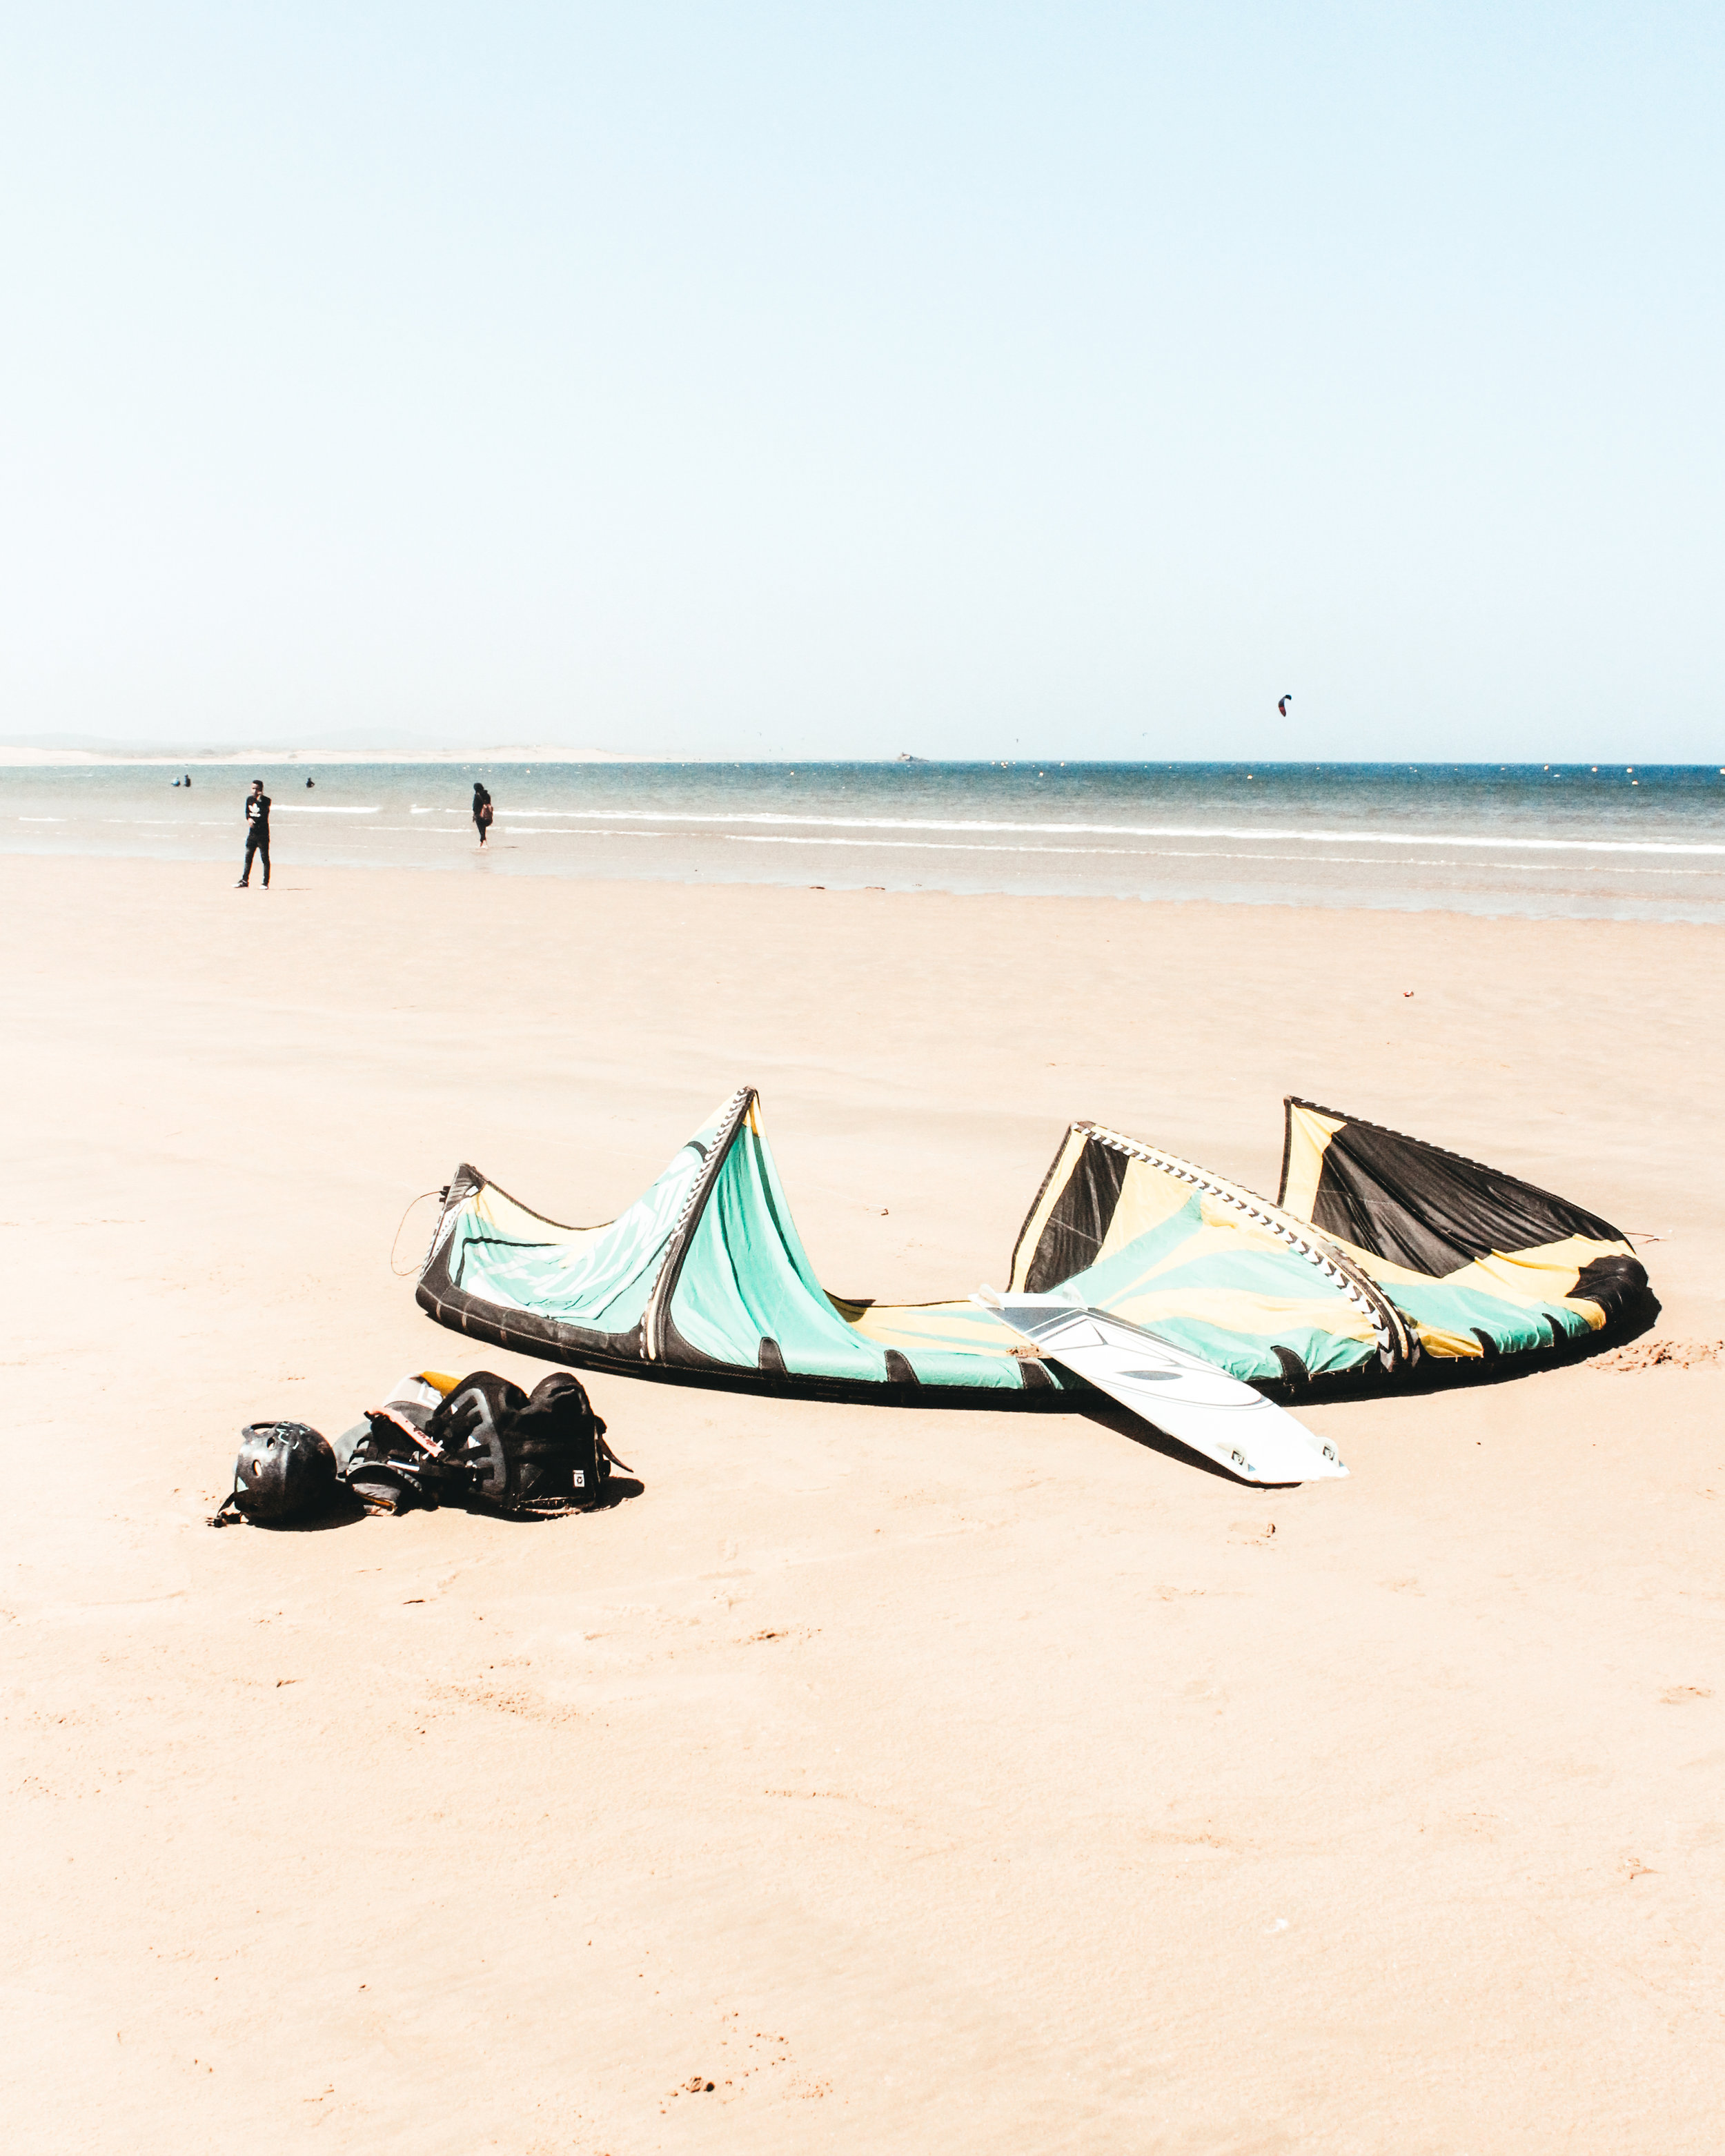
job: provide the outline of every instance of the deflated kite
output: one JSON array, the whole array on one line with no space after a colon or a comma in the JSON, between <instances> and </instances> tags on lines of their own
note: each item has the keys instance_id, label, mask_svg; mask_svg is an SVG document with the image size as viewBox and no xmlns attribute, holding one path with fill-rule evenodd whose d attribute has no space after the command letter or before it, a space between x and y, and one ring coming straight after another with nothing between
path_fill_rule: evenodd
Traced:
<instances>
[{"instance_id":1,"label":"deflated kite","mask_svg":"<svg viewBox=\"0 0 1725 2156\"><path fill-rule=\"evenodd\" d=\"M1012 1258L1007 1297L1047 1298L1120 1323L1268 1394L1295 1399L1407 1380L1424 1359L1453 1365L1553 1355L1637 1327L1656 1311L1645 1272L1624 1233L1576 1204L1493 1169L1370 1123L1290 1098L1281 1187L1276 1204L1191 1162L1091 1122L1071 1125L1026 1219ZM824 1290L800 1241L762 1126L756 1090L745 1086L686 1142L646 1194L611 1223L566 1227L538 1215L464 1164L447 1188L416 1296L433 1318L472 1337L549 1361L624 1375L814 1399L925 1405L1081 1409L1096 1398L1087 1380L1004 1322L997 1298L896 1306Z\"/></svg>"}]
</instances>

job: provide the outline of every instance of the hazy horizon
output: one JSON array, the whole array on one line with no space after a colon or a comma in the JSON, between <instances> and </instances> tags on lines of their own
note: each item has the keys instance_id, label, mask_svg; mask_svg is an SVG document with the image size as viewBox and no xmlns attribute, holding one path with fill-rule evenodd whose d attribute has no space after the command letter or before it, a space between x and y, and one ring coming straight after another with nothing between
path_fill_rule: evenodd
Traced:
<instances>
[{"instance_id":1,"label":"hazy horizon","mask_svg":"<svg viewBox=\"0 0 1725 2156\"><path fill-rule=\"evenodd\" d=\"M1182 767L1272 771L1372 769L1474 772L1558 770L1619 772L1690 771L1725 776L1725 767L1704 758L1515 757L1312 756L1065 756L1026 749L1008 756L942 755L913 751L849 754L819 750L775 757L615 749L602 742L454 737L439 740L405 734L392 737L359 731L322 737L225 737L198 742L116 739L74 736L0 737L0 752L21 749L162 763L280 755L362 758L369 752L386 761L411 765L419 753L429 761L494 757L520 750L577 761L590 757L600 763L760 765L762 768L905 762L951 765L1053 767L1060 768Z\"/></svg>"},{"instance_id":2,"label":"hazy horizon","mask_svg":"<svg viewBox=\"0 0 1725 2156\"><path fill-rule=\"evenodd\" d=\"M13 11L0 39L0 163L12 208L0 244L13 319L0 403L0 734L246 749L367 735L449 745L552 743L671 758L1371 762L1720 762L1712 693L1725 462L1714 409L1725 357L1718 278L1725 21L1702 7L1437 10L788 8L308 5L285 16L75 4Z\"/></svg>"}]
</instances>

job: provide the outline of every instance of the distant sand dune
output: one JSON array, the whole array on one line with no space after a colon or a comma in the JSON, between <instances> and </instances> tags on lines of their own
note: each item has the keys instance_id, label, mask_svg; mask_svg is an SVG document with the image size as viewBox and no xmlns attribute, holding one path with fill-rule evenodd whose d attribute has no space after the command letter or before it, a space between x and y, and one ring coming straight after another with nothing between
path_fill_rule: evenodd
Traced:
<instances>
[{"instance_id":1,"label":"distant sand dune","mask_svg":"<svg viewBox=\"0 0 1725 2156\"><path fill-rule=\"evenodd\" d=\"M226 747L172 750L152 746L131 752L120 748L45 747L0 742L0 767L70 767L149 765L200 767L282 763L388 765L483 762L557 763L662 762L664 757L603 749L530 744L422 748Z\"/></svg>"}]
</instances>

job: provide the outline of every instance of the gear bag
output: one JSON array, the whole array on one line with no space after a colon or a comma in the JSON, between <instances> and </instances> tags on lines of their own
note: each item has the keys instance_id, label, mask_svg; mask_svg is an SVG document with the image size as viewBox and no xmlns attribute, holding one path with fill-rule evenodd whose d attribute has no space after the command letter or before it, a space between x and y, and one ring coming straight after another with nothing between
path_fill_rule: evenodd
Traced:
<instances>
[{"instance_id":1,"label":"gear bag","mask_svg":"<svg viewBox=\"0 0 1725 2156\"><path fill-rule=\"evenodd\" d=\"M393 1512L449 1503L517 1517L547 1516L598 1503L616 1457L605 1441L604 1429L578 1379L564 1371L552 1373L528 1396L519 1386L491 1373L480 1370L452 1386L429 1416L417 1403L393 1402L369 1413L363 1434L356 1430L344 1473L348 1485L370 1509Z\"/></svg>"}]
</instances>

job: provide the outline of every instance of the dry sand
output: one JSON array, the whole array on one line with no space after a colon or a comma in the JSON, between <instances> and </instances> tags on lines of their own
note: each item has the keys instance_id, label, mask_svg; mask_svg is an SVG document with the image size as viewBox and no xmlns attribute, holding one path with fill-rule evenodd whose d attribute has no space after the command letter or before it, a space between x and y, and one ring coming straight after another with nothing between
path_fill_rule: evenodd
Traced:
<instances>
[{"instance_id":1,"label":"dry sand","mask_svg":"<svg viewBox=\"0 0 1725 2156\"><path fill-rule=\"evenodd\" d=\"M279 869L268 895L201 866L8 859L5 1644L11 1870L5 1948L8 2146L13 2151L701 2151L1647 2152L1712 2151L1721 2138L1725 1363L1574 1368L1471 1393L1312 1409L1353 1479L1268 1496L1202 1474L1086 1419L835 1409L598 1379L593 1390L644 1492L602 1514L523 1527L446 1512L300 1534L206 1528L244 1419L285 1413L338 1431L408 1367L535 1366L469 1348L422 1317L388 1259L403 1204L466 1158L553 1216L602 1219L634 1195L715 1100L754 1080L806 1240L835 1290L915 1297L994 1280L1067 1119L1095 1115L1274 1191L1286 1090L1484 1157L1645 1231L1666 1339L1714 1344L1725 1332L1715 929L568 882Z\"/></svg>"}]
</instances>

